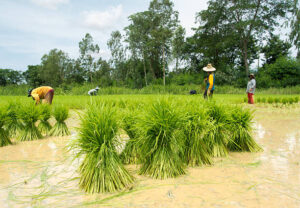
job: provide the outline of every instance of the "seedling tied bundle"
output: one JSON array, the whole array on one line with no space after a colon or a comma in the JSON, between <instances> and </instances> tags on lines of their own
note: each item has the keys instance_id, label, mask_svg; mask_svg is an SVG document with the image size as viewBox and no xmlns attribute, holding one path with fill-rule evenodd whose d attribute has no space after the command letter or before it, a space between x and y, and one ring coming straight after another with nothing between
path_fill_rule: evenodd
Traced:
<instances>
[{"instance_id":1,"label":"seedling tied bundle","mask_svg":"<svg viewBox=\"0 0 300 208\"><path fill-rule=\"evenodd\" d=\"M0 107L0 147L5 146L11 144L12 144L12 143L9 137L9 132L5 129L4 125L8 123L8 119L9 119L7 112L7 109L3 107Z\"/></svg>"},{"instance_id":2,"label":"seedling tied bundle","mask_svg":"<svg viewBox=\"0 0 300 208\"><path fill-rule=\"evenodd\" d=\"M70 135L70 133L66 124L65 121L69 116L69 111L67 107L63 106L58 106L54 108L53 115L56 120L56 122L52 129L51 128L50 135L53 136L65 136Z\"/></svg>"},{"instance_id":3,"label":"seedling tied bundle","mask_svg":"<svg viewBox=\"0 0 300 208\"><path fill-rule=\"evenodd\" d=\"M51 129L52 128L48 120L50 119L51 115L51 109L50 105L46 104L45 105L41 105L40 108L40 124L39 122L38 128L42 134L43 134L47 135Z\"/></svg>"},{"instance_id":4,"label":"seedling tied bundle","mask_svg":"<svg viewBox=\"0 0 300 208\"><path fill-rule=\"evenodd\" d=\"M79 130L79 137L72 146L79 150L78 151L76 157L83 157L83 160L80 165L79 169L80 177L79 186L85 191L89 193L95 193L112 192L123 189L133 183L133 176L125 169L117 152L116 147L118 144L117 133L119 129L115 113L112 107L103 105L98 106L90 106L86 113L81 117L81 126Z\"/></svg>"}]
</instances>

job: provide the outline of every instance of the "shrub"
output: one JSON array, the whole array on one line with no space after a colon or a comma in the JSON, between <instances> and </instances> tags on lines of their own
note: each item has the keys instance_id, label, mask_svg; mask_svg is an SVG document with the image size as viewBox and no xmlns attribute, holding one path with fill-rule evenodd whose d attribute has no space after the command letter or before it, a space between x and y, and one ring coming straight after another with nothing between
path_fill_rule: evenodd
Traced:
<instances>
[{"instance_id":1,"label":"shrub","mask_svg":"<svg viewBox=\"0 0 300 208\"><path fill-rule=\"evenodd\" d=\"M58 106L54 108L53 115L56 120L56 122L52 129L51 128L50 135L53 136L63 136L70 135L70 133L66 124L65 121L69 116L69 111L67 107L62 106Z\"/></svg>"},{"instance_id":2,"label":"shrub","mask_svg":"<svg viewBox=\"0 0 300 208\"><path fill-rule=\"evenodd\" d=\"M116 119L114 110L109 106L102 105L100 106L90 106L85 114L81 118L81 124L79 130L79 137L72 145L72 147L78 149L76 157L82 157L84 158L79 167L80 178L79 182L80 188L89 193L95 193L112 192L123 189L133 183L133 178L124 167L116 151L116 146L118 142L117 138L117 134L119 126Z\"/></svg>"}]
</instances>

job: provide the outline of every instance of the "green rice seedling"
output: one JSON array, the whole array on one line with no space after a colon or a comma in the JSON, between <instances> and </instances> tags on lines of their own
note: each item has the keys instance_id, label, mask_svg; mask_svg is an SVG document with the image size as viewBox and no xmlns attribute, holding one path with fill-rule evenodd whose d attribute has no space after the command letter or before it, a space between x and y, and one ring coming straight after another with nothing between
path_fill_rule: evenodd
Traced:
<instances>
[{"instance_id":1,"label":"green rice seedling","mask_svg":"<svg viewBox=\"0 0 300 208\"><path fill-rule=\"evenodd\" d=\"M267 101L269 104L273 104L274 100L272 97L269 97Z\"/></svg>"},{"instance_id":2,"label":"green rice seedling","mask_svg":"<svg viewBox=\"0 0 300 208\"><path fill-rule=\"evenodd\" d=\"M126 143L125 147L120 156L124 164L137 164L139 160L139 154L137 128L136 130L136 125L138 117L137 115L139 111L135 110L128 110L123 113L122 126L122 127L126 132L129 137L129 139Z\"/></svg>"},{"instance_id":3,"label":"green rice seedling","mask_svg":"<svg viewBox=\"0 0 300 208\"><path fill-rule=\"evenodd\" d=\"M42 134L48 135L50 130L51 130L52 126L50 124L48 120L50 119L51 115L51 106L47 104L44 104L39 106L40 110L40 122L38 126L38 128Z\"/></svg>"},{"instance_id":4,"label":"green rice seedling","mask_svg":"<svg viewBox=\"0 0 300 208\"><path fill-rule=\"evenodd\" d=\"M262 103L266 103L266 98L264 96L261 100Z\"/></svg>"},{"instance_id":5,"label":"green rice seedling","mask_svg":"<svg viewBox=\"0 0 300 208\"><path fill-rule=\"evenodd\" d=\"M281 100L279 99L281 98L276 97L275 99L274 97L274 103L278 104L278 102L279 104Z\"/></svg>"},{"instance_id":6,"label":"green rice seedling","mask_svg":"<svg viewBox=\"0 0 300 208\"><path fill-rule=\"evenodd\" d=\"M25 105L20 108L18 115L19 119L21 120L23 124L23 128L22 128L19 136L19 140L22 141L30 141L40 139L42 138L42 136L35 124L38 120L40 115L39 110L35 105L29 104L31 105Z\"/></svg>"},{"instance_id":7,"label":"green rice seedling","mask_svg":"<svg viewBox=\"0 0 300 208\"><path fill-rule=\"evenodd\" d=\"M208 116L203 109L203 107L198 108L194 106L190 106L188 110L185 127L185 135L187 136L185 148L185 155L187 163L192 166L196 166L208 164L208 165L212 164L212 159L207 146L204 140L204 136L210 128L208 127L211 123Z\"/></svg>"},{"instance_id":8,"label":"green rice seedling","mask_svg":"<svg viewBox=\"0 0 300 208\"><path fill-rule=\"evenodd\" d=\"M294 103L294 99L295 98L292 97L288 98L288 102L289 104L293 104Z\"/></svg>"},{"instance_id":9,"label":"green rice seedling","mask_svg":"<svg viewBox=\"0 0 300 208\"><path fill-rule=\"evenodd\" d=\"M10 102L8 105L7 109L8 119L9 117L6 127L8 130L11 136L16 136L18 132L22 129L22 123L21 123L19 118L18 117L18 112L20 108L20 103Z\"/></svg>"},{"instance_id":10,"label":"green rice seedling","mask_svg":"<svg viewBox=\"0 0 300 208\"><path fill-rule=\"evenodd\" d=\"M0 107L0 147L5 146L11 144L12 144L12 143L9 137L9 133L4 127L7 122L9 118L8 116L7 109L4 107Z\"/></svg>"},{"instance_id":11,"label":"green rice seedling","mask_svg":"<svg viewBox=\"0 0 300 208\"><path fill-rule=\"evenodd\" d=\"M257 152L262 150L262 148L257 144L252 136L252 125L251 127L253 117L251 112L247 109L237 107L231 111L231 120L230 124L231 130L232 140L229 141L228 146L229 150L232 151L240 151Z\"/></svg>"},{"instance_id":12,"label":"green rice seedling","mask_svg":"<svg viewBox=\"0 0 300 208\"><path fill-rule=\"evenodd\" d=\"M285 98L282 98L281 102L283 102L281 103L285 105L288 104L288 99L284 97Z\"/></svg>"},{"instance_id":13,"label":"green rice seedling","mask_svg":"<svg viewBox=\"0 0 300 208\"><path fill-rule=\"evenodd\" d=\"M297 103L299 102L299 97L294 97L294 102Z\"/></svg>"},{"instance_id":14,"label":"green rice seedling","mask_svg":"<svg viewBox=\"0 0 300 208\"><path fill-rule=\"evenodd\" d=\"M53 111L53 115L56 120L56 122L52 129L51 130L49 134L51 136L65 136L70 135L70 133L66 124L65 121L69 116L69 111L67 107L63 106L56 106Z\"/></svg>"},{"instance_id":15,"label":"green rice seedling","mask_svg":"<svg viewBox=\"0 0 300 208\"><path fill-rule=\"evenodd\" d=\"M148 175L153 178L160 179L164 179L172 177L176 177L180 175L185 174L184 151L185 137L184 132L182 129L183 120L181 115L175 105L170 100L160 99L149 106L145 111L145 113L139 122L138 125L140 137L140 152L142 163L139 173L142 174Z\"/></svg>"},{"instance_id":16,"label":"green rice seedling","mask_svg":"<svg viewBox=\"0 0 300 208\"><path fill-rule=\"evenodd\" d=\"M244 103L247 103L248 101L248 99L247 98L243 98Z\"/></svg>"},{"instance_id":17,"label":"green rice seedling","mask_svg":"<svg viewBox=\"0 0 300 208\"><path fill-rule=\"evenodd\" d=\"M208 109L207 113L210 117L212 124L208 126L208 128L207 132L204 136L204 140L208 147L211 155L214 157L220 157L227 156L228 154L227 145L230 139L229 124L230 120L228 112L231 110L228 106L213 104L215 103L209 103L207 107Z\"/></svg>"},{"instance_id":18,"label":"green rice seedling","mask_svg":"<svg viewBox=\"0 0 300 208\"><path fill-rule=\"evenodd\" d=\"M116 117L115 112L112 107L103 104L99 106L90 106L85 114L81 118L81 122L78 139L70 147L77 149L76 157L84 157L79 167L80 178L79 183L80 188L89 193L95 193L114 192L130 186L134 180L133 176L125 169L118 155L116 148L118 144L117 134L119 127Z\"/></svg>"},{"instance_id":19,"label":"green rice seedling","mask_svg":"<svg viewBox=\"0 0 300 208\"><path fill-rule=\"evenodd\" d=\"M258 104L259 103L261 103L261 98L259 96L257 99Z\"/></svg>"}]
</instances>

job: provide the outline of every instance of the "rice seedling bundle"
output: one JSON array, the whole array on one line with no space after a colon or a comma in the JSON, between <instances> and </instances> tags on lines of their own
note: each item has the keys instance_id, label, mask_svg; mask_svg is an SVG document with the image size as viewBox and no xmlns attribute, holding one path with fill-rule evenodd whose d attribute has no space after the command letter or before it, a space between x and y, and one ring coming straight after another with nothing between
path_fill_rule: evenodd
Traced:
<instances>
[{"instance_id":1,"label":"rice seedling bundle","mask_svg":"<svg viewBox=\"0 0 300 208\"><path fill-rule=\"evenodd\" d=\"M252 136L252 125L251 127L253 117L251 112L247 109L236 107L231 112L231 120L230 124L232 137L232 140L229 141L228 146L229 150L232 151L240 151L257 152L262 150L262 149L256 142Z\"/></svg>"},{"instance_id":2,"label":"rice seedling bundle","mask_svg":"<svg viewBox=\"0 0 300 208\"><path fill-rule=\"evenodd\" d=\"M259 103L261 102L261 98L259 96L257 99L258 104Z\"/></svg>"},{"instance_id":3,"label":"rice seedling bundle","mask_svg":"<svg viewBox=\"0 0 300 208\"><path fill-rule=\"evenodd\" d=\"M266 98L264 96L261 100L262 103L266 103Z\"/></svg>"},{"instance_id":4,"label":"rice seedling bundle","mask_svg":"<svg viewBox=\"0 0 300 208\"><path fill-rule=\"evenodd\" d=\"M267 101L270 105L271 104L274 102L274 99L271 97L269 97Z\"/></svg>"},{"instance_id":5,"label":"rice seedling bundle","mask_svg":"<svg viewBox=\"0 0 300 208\"><path fill-rule=\"evenodd\" d=\"M295 97L294 100L295 103L298 103L299 101L299 97Z\"/></svg>"},{"instance_id":6,"label":"rice seedling bundle","mask_svg":"<svg viewBox=\"0 0 300 208\"><path fill-rule=\"evenodd\" d=\"M276 104L280 103L280 98L276 97L275 99L274 97L274 101Z\"/></svg>"},{"instance_id":7,"label":"rice seedling bundle","mask_svg":"<svg viewBox=\"0 0 300 208\"><path fill-rule=\"evenodd\" d=\"M125 169L120 159L116 150L116 147L118 143L117 134L119 127L116 119L114 110L109 106L102 105L100 106L90 106L86 113L81 118L81 124L79 130L79 136L73 145L78 151L76 157L84 157L84 158L79 167L80 178L79 183L80 188L89 193L95 193L112 192L126 188L133 183L134 179L132 175Z\"/></svg>"},{"instance_id":8,"label":"rice seedling bundle","mask_svg":"<svg viewBox=\"0 0 300 208\"><path fill-rule=\"evenodd\" d=\"M56 122L54 126L53 127L50 132L50 136L65 136L70 135L70 133L66 124L65 121L69 116L69 111L67 107L63 106L56 106L53 111L53 115L56 120Z\"/></svg>"},{"instance_id":9,"label":"rice seedling bundle","mask_svg":"<svg viewBox=\"0 0 300 208\"><path fill-rule=\"evenodd\" d=\"M23 126L20 132L19 139L21 141L30 141L40 139L42 138L42 136L35 124L38 120L40 115L39 113L39 109L34 105L30 105L25 105L20 108L18 116L21 121L22 121L23 125Z\"/></svg>"},{"instance_id":10,"label":"rice seedling bundle","mask_svg":"<svg viewBox=\"0 0 300 208\"><path fill-rule=\"evenodd\" d=\"M228 106L214 104L214 103L211 102L207 104L208 106L208 110L207 112L210 117L212 124L204 137L205 142L207 145L209 149L210 153L213 157L220 157L227 156L228 154L227 145L230 139L229 121L229 113L228 115L229 110L230 110Z\"/></svg>"},{"instance_id":11,"label":"rice seedling bundle","mask_svg":"<svg viewBox=\"0 0 300 208\"><path fill-rule=\"evenodd\" d=\"M185 148L185 153L186 161L189 165L193 166L197 166L207 164L212 164L212 159L208 149L207 145L204 140L204 137L212 126L208 116L203 109L197 108L194 107L196 106L191 106L188 111L188 113L185 128L185 135L187 136Z\"/></svg>"},{"instance_id":12,"label":"rice seedling bundle","mask_svg":"<svg viewBox=\"0 0 300 208\"><path fill-rule=\"evenodd\" d=\"M293 104L294 102L294 98L290 97L289 99L288 97L288 102L289 104Z\"/></svg>"},{"instance_id":13,"label":"rice seedling bundle","mask_svg":"<svg viewBox=\"0 0 300 208\"><path fill-rule=\"evenodd\" d=\"M40 124L39 122L38 128L42 134L43 134L47 135L51 129L52 127L49 122L48 120L50 119L51 115L51 106L47 104L44 104L39 106L40 110Z\"/></svg>"},{"instance_id":14,"label":"rice seedling bundle","mask_svg":"<svg viewBox=\"0 0 300 208\"><path fill-rule=\"evenodd\" d=\"M0 107L0 147L5 146L11 144L12 144L12 143L9 137L9 133L4 127L7 122L9 117L8 116L7 109L3 107Z\"/></svg>"},{"instance_id":15,"label":"rice seedling bundle","mask_svg":"<svg viewBox=\"0 0 300 208\"><path fill-rule=\"evenodd\" d=\"M138 138L136 125L138 117L137 114L141 112L140 111L134 110L128 110L123 113L122 126L122 127L126 132L129 137L129 139L126 143L125 147L120 156L121 156L123 163L128 164L137 164L140 157L139 158Z\"/></svg>"},{"instance_id":16,"label":"rice seedling bundle","mask_svg":"<svg viewBox=\"0 0 300 208\"><path fill-rule=\"evenodd\" d=\"M19 118L18 117L18 112L20 108L20 104L18 103L14 103L12 102L8 104L7 111L8 118L9 118L6 126L11 136L15 136L22 128L22 123L21 123Z\"/></svg>"},{"instance_id":17,"label":"rice seedling bundle","mask_svg":"<svg viewBox=\"0 0 300 208\"><path fill-rule=\"evenodd\" d=\"M282 101L281 101L284 105L288 104L288 98L282 98Z\"/></svg>"},{"instance_id":18,"label":"rice seedling bundle","mask_svg":"<svg viewBox=\"0 0 300 208\"><path fill-rule=\"evenodd\" d=\"M146 110L138 125L140 138L140 152L142 163L139 174L143 174L148 175L153 178L162 179L179 176L180 175L185 174L184 151L185 137L184 132L182 129L183 120L180 115L174 104L170 103L170 101L162 99L155 102Z\"/></svg>"}]
</instances>

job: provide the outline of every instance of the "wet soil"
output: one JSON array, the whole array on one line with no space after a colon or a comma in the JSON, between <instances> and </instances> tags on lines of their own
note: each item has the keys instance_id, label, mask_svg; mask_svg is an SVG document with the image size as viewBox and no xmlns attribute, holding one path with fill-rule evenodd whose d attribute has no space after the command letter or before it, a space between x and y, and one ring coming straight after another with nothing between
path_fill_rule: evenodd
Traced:
<instances>
[{"instance_id":1,"label":"wet soil","mask_svg":"<svg viewBox=\"0 0 300 208\"><path fill-rule=\"evenodd\" d=\"M72 161L66 146L75 135L75 128L78 124L78 117L74 112L67 122L73 135L65 137L49 137L37 141L17 143L17 144L0 148L0 207L27 207L140 207L144 208L187 207L226 207L230 208L247 207L259 208L268 207L300 207L300 108L283 109L260 107L255 107L255 137L258 143L263 147L264 151L260 153L232 153L226 158L216 159L215 165L193 168L188 168L188 174L175 179L161 180L154 180L137 174L138 166L127 166L137 179L133 187L120 193L108 194L99 194L89 195L78 189L78 175L76 171L79 161Z\"/></svg>"}]
</instances>

